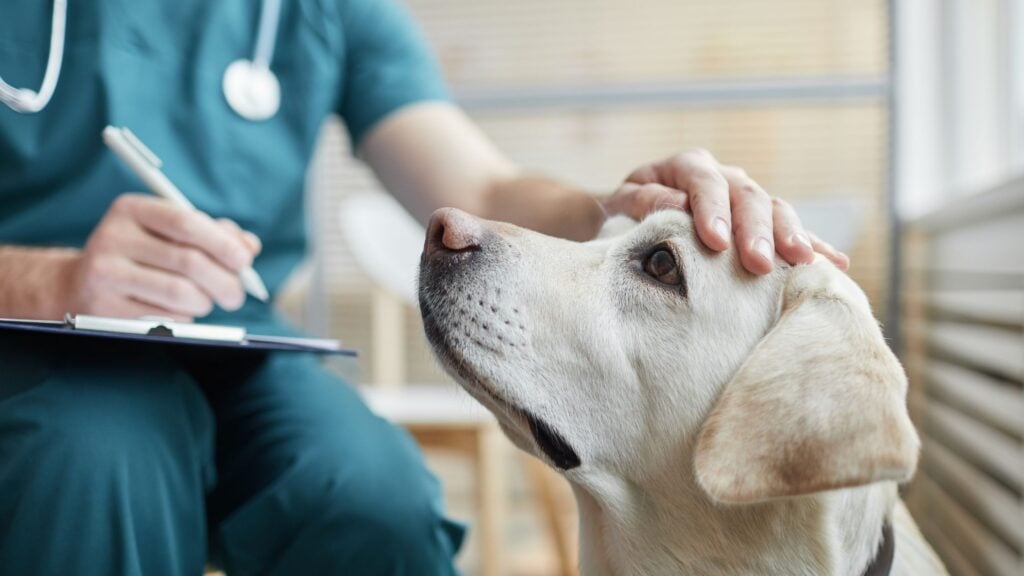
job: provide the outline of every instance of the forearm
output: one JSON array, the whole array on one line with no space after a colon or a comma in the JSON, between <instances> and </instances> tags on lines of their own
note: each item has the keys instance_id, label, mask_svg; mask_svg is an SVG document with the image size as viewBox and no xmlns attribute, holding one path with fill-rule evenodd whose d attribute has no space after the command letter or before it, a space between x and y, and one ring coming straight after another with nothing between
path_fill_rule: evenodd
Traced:
<instances>
[{"instance_id":1,"label":"forearm","mask_svg":"<svg viewBox=\"0 0 1024 576\"><path fill-rule=\"evenodd\" d=\"M35 248L12 246L0 246L0 317L9 317L43 319L59 319L68 311L64 309L62 293L69 280L70 263L75 259L78 252L72 249L60 248Z\"/></svg>"},{"instance_id":2,"label":"forearm","mask_svg":"<svg viewBox=\"0 0 1024 576\"><path fill-rule=\"evenodd\" d=\"M490 186L483 196L479 216L489 219L505 221L546 234L578 241L589 240L597 234L605 218L605 214L597 197L592 194L543 177L517 176L498 181Z\"/></svg>"},{"instance_id":3,"label":"forearm","mask_svg":"<svg viewBox=\"0 0 1024 576\"><path fill-rule=\"evenodd\" d=\"M367 136L360 149L360 155L368 162L384 185L416 218L425 223L434 210L444 207L455 207L484 218L510 222L545 233L577 240L589 239L595 235L604 219L603 209L592 195L545 178L522 176L515 165L458 109L444 103L423 103L404 108L384 120Z\"/></svg>"}]
</instances>

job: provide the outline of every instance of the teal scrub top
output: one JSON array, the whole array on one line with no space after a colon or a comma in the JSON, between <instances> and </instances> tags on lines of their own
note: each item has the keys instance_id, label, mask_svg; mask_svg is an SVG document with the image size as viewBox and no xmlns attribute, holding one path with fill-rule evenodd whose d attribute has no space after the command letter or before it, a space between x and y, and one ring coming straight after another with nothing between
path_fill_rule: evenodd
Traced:
<instances>
[{"instance_id":1,"label":"teal scrub top","mask_svg":"<svg viewBox=\"0 0 1024 576\"><path fill-rule=\"evenodd\" d=\"M233 60L252 57L262 0L72 0L68 2L66 47L60 79L50 104L39 114L20 114L0 104L0 244L81 246L117 195L147 189L102 143L100 133L107 124L130 127L164 162L164 170L199 209L215 217L229 217L261 238L265 247L254 266L274 293L306 251L303 181L322 121L333 112L345 121L355 148L377 121L409 103L447 98L437 64L406 10L395 0L293 0L283 2L272 68L281 83L281 108L271 120L252 123L230 110L222 90L223 72ZM0 75L13 86L38 89L46 66L53 4L47 0L5 2L0 12ZM250 298L242 311L228 314L218 309L206 321L273 326L270 309Z\"/></svg>"}]
</instances>

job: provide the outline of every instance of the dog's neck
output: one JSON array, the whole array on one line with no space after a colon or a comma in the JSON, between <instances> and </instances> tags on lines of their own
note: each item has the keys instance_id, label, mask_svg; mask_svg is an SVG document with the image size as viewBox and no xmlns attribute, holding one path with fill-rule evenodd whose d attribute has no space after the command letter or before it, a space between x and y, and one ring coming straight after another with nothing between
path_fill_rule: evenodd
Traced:
<instances>
[{"instance_id":1,"label":"dog's neck","mask_svg":"<svg viewBox=\"0 0 1024 576\"><path fill-rule=\"evenodd\" d=\"M697 574L716 576L771 574L859 576L875 556L880 541L882 525L896 498L895 485L881 484L753 505L728 506L712 503L694 482L680 479L648 480L642 486L611 477L574 485L580 516L580 559L582 576Z\"/></svg>"}]
</instances>

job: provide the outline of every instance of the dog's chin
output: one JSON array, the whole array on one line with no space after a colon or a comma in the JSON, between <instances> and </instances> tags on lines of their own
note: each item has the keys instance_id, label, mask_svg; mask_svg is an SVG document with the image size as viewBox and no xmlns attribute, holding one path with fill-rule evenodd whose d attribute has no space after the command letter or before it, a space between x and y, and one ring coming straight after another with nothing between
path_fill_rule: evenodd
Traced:
<instances>
[{"instance_id":1,"label":"dog's chin","mask_svg":"<svg viewBox=\"0 0 1024 576\"><path fill-rule=\"evenodd\" d=\"M444 329L438 325L438 320L425 302L421 301L425 331L435 353L448 372L453 375L468 392L496 416L510 439L524 450L529 451L526 440L527 435L533 439L533 443L554 466L565 471L581 466L581 459L569 443L553 427L530 411L500 396L469 364L459 350L450 345Z\"/></svg>"}]
</instances>

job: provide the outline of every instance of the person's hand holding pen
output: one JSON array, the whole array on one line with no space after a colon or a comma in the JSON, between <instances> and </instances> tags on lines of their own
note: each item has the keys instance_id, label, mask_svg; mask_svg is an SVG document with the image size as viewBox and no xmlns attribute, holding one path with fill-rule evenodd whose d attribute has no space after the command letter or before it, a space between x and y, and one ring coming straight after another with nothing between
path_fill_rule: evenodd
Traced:
<instances>
[{"instance_id":1,"label":"person's hand holding pen","mask_svg":"<svg viewBox=\"0 0 1024 576\"><path fill-rule=\"evenodd\" d=\"M246 298L238 273L249 267L262 248L258 238L227 219L215 220L200 211L180 207L165 199L143 194L124 194L116 199L89 238L83 250L67 262L61 297L65 311L103 316L132 317L154 315L187 320L208 315L215 304L227 310L239 309Z\"/></svg>"}]
</instances>

